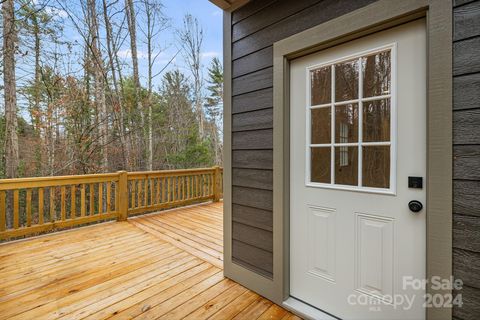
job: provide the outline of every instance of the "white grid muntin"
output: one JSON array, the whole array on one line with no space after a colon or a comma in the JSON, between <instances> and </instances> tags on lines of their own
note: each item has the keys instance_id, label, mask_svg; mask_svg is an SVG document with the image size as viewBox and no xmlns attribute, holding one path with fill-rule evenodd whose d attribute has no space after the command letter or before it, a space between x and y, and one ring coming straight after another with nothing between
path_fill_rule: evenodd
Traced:
<instances>
[{"instance_id":1,"label":"white grid muntin","mask_svg":"<svg viewBox=\"0 0 480 320\"><path fill-rule=\"evenodd\" d=\"M396 43L392 43L387 45L345 56L325 62L307 67L306 72L307 83L306 94L306 146L305 181L305 186L332 189L396 195L397 143L397 101L396 97L397 87L397 70ZM363 73L361 59L367 56L383 52L390 51L391 74L390 75L390 93L385 95L363 98ZM366 187L362 186L363 146L390 146L390 188L380 188ZM390 141L380 142L363 142L363 102L376 101L386 99L390 99ZM346 101L335 102L335 64L358 59L359 67L358 82L358 98ZM358 119L358 142L352 143L335 143L335 107L348 104L357 104L359 116ZM335 184L335 148L341 146L357 147L358 151L357 155L358 161L358 185L345 185ZM316 105L311 106L311 81L310 72L323 67L331 67L331 103ZM331 143L325 144L311 144L311 110L321 108L326 108L331 107ZM311 181L311 147L330 147L331 158L330 165L330 172L331 174L330 183L320 183Z\"/></svg>"}]
</instances>

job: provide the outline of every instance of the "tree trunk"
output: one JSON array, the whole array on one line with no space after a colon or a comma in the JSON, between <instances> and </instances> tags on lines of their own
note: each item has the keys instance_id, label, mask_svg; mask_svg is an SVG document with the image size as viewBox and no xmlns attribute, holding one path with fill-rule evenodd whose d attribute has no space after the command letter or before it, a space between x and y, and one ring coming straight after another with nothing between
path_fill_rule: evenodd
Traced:
<instances>
[{"instance_id":1,"label":"tree trunk","mask_svg":"<svg viewBox=\"0 0 480 320\"><path fill-rule=\"evenodd\" d=\"M18 141L17 128L18 130L17 117L16 86L15 65L15 49L17 41L17 34L15 26L14 7L14 0L5 0L2 5L3 27L3 43L4 83L5 124L5 171L7 178L14 178L18 176L19 156Z\"/></svg>"},{"instance_id":2,"label":"tree trunk","mask_svg":"<svg viewBox=\"0 0 480 320\"><path fill-rule=\"evenodd\" d=\"M97 109L99 113L98 122L101 157L101 167L103 172L108 172L108 118L108 113L106 104L105 89L105 81L106 77L105 75L102 56L99 41L99 29L96 8L96 0L88 0L87 4L90 17L89 31L91 38L91 43L90 47L92 52L92 56L94 65L94 69L95 87L94 92L96 109Z\"/></svg>"},{"instance_id":3,"label":"tree trunk","mask_svg":"<svg viewBox=\"0 0 480 320\"><path fill-rule=\"evenodd\" d=\"M108 8L106 0L103 0L103 10L106 33L107 50L109 58L109 65L111 70L112 78L113 86L114 84L115 95L118 105L118 112L115 108L114 111L119 114L116 121L120 139L122 151L123 169L128 171L130 169L128 159L130 159L130 150L128 142L125 136L125 126L124 128L125 120L123 98L123 88L121 93L120 92L116 74L114 58L118 58L116 56L115 45L113 41L113 35L112 27L108 13Z\"/></svg>"},{"instance_id":4,"label":"tree trunk","mask_svg":"<svg viewBox=\"0 0 480 320\"><path fill-rule=\"evenodd\" d=\"M140 115L141 125L141 130L145 132L145 125L144 112L141 100L141 89L139 77L138 64L137 42L136 35L136 25L135 10L133 0L125 0L125 7L126 11L128 28L130 37L130 46L132 59L133 75L133 79L135 88L134 92L135 96L135 101L138 111ZM138 153L142 155L142 145L141 141L143 141L142 136L140 133L140 130L136 130L137 134L138 149Z\"/></svg>"},{"instance_id":5,"label":"tree trunk","mask_svg":"<svg viewBox=\"0 0 480 320\"><path fill-rule=\"evenodd\" d=\"M148 125L148 148L147 152L148 154L148 170L151 171L153 170L153 148L152 115L152 99L151 99L153 88L153 76L152 71L153 67L152 48L152 29L151 12L147 6L147 13L146 11L147 19L147 37L148 71Z\"/></svg>"}]
</instances>

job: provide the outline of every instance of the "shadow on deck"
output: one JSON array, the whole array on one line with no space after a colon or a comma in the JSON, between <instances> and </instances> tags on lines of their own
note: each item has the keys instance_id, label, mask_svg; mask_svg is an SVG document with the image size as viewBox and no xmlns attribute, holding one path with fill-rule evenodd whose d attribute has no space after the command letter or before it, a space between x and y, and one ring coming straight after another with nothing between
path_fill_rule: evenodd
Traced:
<instances>
[{"instance_id":1,"label":"shadow on deck","mask_svg":"<svg viewBox=\"0 0 480 320\"><path fill-rule=\"evenodd\" d=\"M105 223L0 245L0 319L104 319L108 318L171 319L299 319L287 311L223 276L222 268L223 250L222 203L210 203L176 209L130 219L125 222Z\"/></svg>"}]
</instances>

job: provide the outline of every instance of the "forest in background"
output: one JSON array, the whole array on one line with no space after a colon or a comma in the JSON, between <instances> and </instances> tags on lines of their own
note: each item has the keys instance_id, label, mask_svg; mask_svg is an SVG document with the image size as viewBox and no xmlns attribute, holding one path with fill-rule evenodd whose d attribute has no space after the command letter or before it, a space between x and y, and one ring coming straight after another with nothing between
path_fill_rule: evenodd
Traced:
<instances>
[{"instance_id":1,"label":"forest in background","mask_svg":"<svg viewBox=\"0 0 480 320\"><path fill-rule=\"evenodd\" d=\"M182 27L173 30L161 0L0 0L2 6L1 25L2 46L0 98L0 156L0 178L96 173L123 170L133 171L201 167L222 164L222 123L223 69L219 58L212 58L205 73L202 63L203 28L195 16L188 14L184 16ZM161 45L164 32L174 32L178 51L158 70L159 58L165 48ZM148 62L147 74L139 74L139 54ZM183 59L186 69L172 68L171 63L176 59ZM75 36L64 30L67 24L73 26ZM145 52L137 50L139 44L148 48Z\"/></svg>"}]
</instances>

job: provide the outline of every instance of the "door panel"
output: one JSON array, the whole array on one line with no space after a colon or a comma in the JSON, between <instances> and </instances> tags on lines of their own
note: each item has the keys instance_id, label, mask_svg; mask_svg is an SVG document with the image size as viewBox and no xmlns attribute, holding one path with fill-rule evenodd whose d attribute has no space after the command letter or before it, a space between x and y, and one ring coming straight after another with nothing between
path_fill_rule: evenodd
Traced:
<instances>
[{"instance_id":1,"label":"door panel","mask_svg":"<svg viewBox=\"0 0 480 320\"><path fill-rule=\"evenodd\" d=\"M338 317L349 319L421 319L425 317L423 302L424 291L403 286L403 276L425 279L426 247L426 209L415 215L408 208L409 200L418 200L426 206L426 186L422 189L408 189L408 176L426 177L426 44L425 21L422 19L337 46L292 61L290 68L290 285L292 296ZM398 295L413 297L412 305L395 304L392 298Z\"/></svg>"},{"instance_id":2,"label":"door panel","mask_svg":"<svg viewBox=\"0 0 480 320\"><path fill-rule=\"evenodd\" d=\"M309 209L308 237L308 250L311 254L308 255L309 263L309 272L314 275L318 276L333 282L335 281L335 241L336 237L335 232L335 210L328 208L315 207L311 206Z\"/></svg>"}]
</instances>

